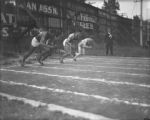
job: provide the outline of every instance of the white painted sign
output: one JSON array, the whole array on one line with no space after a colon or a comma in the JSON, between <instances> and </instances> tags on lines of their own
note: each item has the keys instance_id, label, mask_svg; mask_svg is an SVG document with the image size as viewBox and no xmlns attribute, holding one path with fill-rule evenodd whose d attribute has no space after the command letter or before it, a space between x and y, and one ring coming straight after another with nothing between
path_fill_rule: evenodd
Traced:
<instances>
[{"instance_id":1,"label":"white painted sign","mask_svg":"<svg viewBox=\"0 0 150 120\"><path fill-rule=\"evenodd\" d=\"M96 18L92 17L94 16L88 16L90 15L86 14L81 13L80 16L81 17L77 20L83 21L81 23L80 21L80 26L84 28L85 29L94 29L94 25L96 22Z\"/></svg>"},{"instance_id":2,"label":"white painted sign","mask_svg":"<svg viewBox=\"0 0 150 120\"><path fill-rule=\"evenodd\" d=\"M5 24L10 24L15 23L15 15L10 13L5 13L7 14L1 13L1 22Z\"/></svg>"},{"instance_id":3,"label":"white painted sign","mask_svg":"<svg viewBox=\"0 0 150 120\"><path fill-rule=\"evenodd\" d=\"M96 23L96 20L94 19L95 18L86 14L80 14L81 21L89 22Z\"/></svg>"},{"instance_id":4,"label":"white painted sign","mask_svg":"<svg viewBox=\"0 0 150 120\"><path fill-rule=\"evenodd\" d=\"M58 15L59 13L58 14L58 9L55 7L51 5L41 4L33 2L27 2L27 4L26 5L28 9L32 11L37 12L48 14Z\"/></svg>"},{"instance_id":5,"label":"white painted sign","mask_svg":"<svg viewBox=\"0 0 150 120\"><path fill-rule=\"evenodd\" d=\"M93 23L80 22L80 26L86 29L94 29Z\"/></svg>"}]
</instances>

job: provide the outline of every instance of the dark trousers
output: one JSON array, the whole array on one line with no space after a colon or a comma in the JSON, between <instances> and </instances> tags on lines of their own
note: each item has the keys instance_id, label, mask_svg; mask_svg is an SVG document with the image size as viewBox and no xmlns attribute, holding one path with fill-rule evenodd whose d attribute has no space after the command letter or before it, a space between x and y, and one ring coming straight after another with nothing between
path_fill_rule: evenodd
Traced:
<instances>
[{"instance_id":1,"label":"dark trousers","mask_svg":"<svg viewBox=\"0 0 150 120\"><path fill-rule=\"evenodd\" d=\"M52 55L52 52L53 50L47 47L45 47L41 45L37 47L35 47L31 46L30 50L25 54L23 58L23 62L25 62L26 59L34 52L38 49L42 50L40 51L45 50L37 56L37 60L41 61L42 59L42 61L46 59L47 57Z\"/></svg>"},{"instance_id":2,"label":"dark trousers","mask_svg":"<svg viewBox=\"0 0 150 120\"><path fill-rule=\"evenodd\" d=\"M39 48L37 47L35 47L31 46L29 51L25 54L23 58L23 62L25 62L26 59L37 49Z\"/></svg>"},{"instance_id":3,"label":"dark trousers","mask_svg":"<svg viewBox=\"0 0 150 120\"><path fill-rule=\"evenodd\" d=\"M54 50L50 48L50 49L43 52L38 56L38 59L43 61L48 58L48 57L52 55L53 51Z\"/></svg>"},{"instance_id":4,"label":"dark trousers","mask_svg":"<svg viewBox=\"0 0 150 120\"><path fill-rule=\"evenodd\" d=\"M110 54L109 53L109 51L112 56L113 54L113 45L108 45L110 44L106 45L106 55Z\"/></svg>"}]
</instances>

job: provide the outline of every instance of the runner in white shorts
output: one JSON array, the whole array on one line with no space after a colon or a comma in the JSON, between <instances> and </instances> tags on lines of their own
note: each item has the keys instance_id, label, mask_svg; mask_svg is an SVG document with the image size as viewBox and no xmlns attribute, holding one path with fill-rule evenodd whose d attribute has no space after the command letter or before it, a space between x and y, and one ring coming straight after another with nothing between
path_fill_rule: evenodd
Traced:
<instances>
[{"instance_id":1,"label":"runner in white shorts","mask_svg":"<svg viewBox=\"0 0 150 120\"><path fill-rule=\"evenodd\" d=\"M86 38L82 40L78 43L78 53L76 53L76 57L75 55L74 59L76 62L76 58L81 55L84 55L85 53L85 48L92 48L92 44L90 43L93 43L94 40L91 38Z\"/></svg>"},{"instance_id":2,"label":"runner in white shorts","mask_svg":"<svg viewBox=\"0 0 150 120\"><path fill-rule=\"evenodd\" d=\"M67 37L69 38L66 38L63 42L64 49L65 53L64 54L60 59L60 63L63 63L63 59L67 57L67 56L71 56L73 59L74 56L72 54L72 44L69 42L76 39L78 39L80 33L78 32L76 32L71 34Z\"/></svg>"}]
</instances>

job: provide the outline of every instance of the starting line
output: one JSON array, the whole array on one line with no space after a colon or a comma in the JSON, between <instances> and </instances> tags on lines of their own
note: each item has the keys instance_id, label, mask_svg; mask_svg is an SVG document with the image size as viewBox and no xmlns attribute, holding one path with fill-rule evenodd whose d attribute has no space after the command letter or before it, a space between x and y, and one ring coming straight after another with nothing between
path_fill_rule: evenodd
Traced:
<instances>
[{"instance_id":1,"label":"starting line","mask_svg":"<svg viewBox=\"0 0 150 120\"><path fill-rule=\"evenodd\" d=\"M78 110L67 108L66 107L53 104L49 104L38 101L33 100L25 98L13 96L8 94L2 93L0 91L0 96L5 97L9 100L15 100L25 102L23 103L28 104L32 106L33 107L39 107L41 106L46 107L48 111L50 111L54 112L59 111L63 113L63 114L67 114L74 117L80 117L85 119L94 120L116 120L118 119L113 119L109 118L99 115L91 113L85 112Z\"/></svg>"}]
</instances>

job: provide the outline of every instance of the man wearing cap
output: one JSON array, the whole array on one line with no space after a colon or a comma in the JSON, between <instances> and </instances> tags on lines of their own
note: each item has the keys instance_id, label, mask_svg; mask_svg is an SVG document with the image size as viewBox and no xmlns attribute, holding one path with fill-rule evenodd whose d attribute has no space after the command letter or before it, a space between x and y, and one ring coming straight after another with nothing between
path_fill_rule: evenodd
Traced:
<instances>
[{"instance_id":1,"label":"man wearing cap","mask_svg":"<svg viewBox=\"0 0 150 120\"><path fill-rule=\"evenodd\" d=\"M109 53L109 51L112 56L113 54L113 43L112 34L110 32L106 32L108 33L105 35L105 43L106 51L106 55L110 54Z\"/></svg>"}]
</instances>

